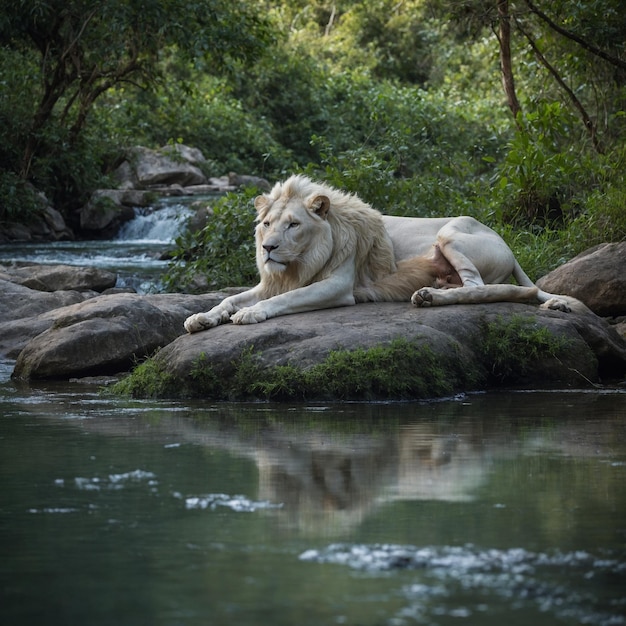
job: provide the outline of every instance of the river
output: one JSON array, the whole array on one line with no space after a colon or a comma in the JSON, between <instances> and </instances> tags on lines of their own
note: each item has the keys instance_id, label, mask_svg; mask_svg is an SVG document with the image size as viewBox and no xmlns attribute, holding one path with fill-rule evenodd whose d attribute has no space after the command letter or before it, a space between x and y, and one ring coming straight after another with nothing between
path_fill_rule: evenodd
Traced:
<instances>
[{"instance_id":1,"label":"river","mask_svg":"<svg viewBox=\"0 0 626 626\"><path fill-rule=\"evenodd\" d=\"M62 264L91 266L112 271L118 274L117 287L130 287L143 294L158 291L161 285L159 280L167 267L167 261L162 260L163 254L172 249L174 239L183 231L186 221L192 214L189 205L193 202L219 197L215 196L203 196L163 198L153 207L135 209L135 218L125 223L116 237L110 240L86 241L70 241L4 244L0 245L0 262L29 262L47 264Z\"/></svg>"},{"instance_id":2,"label":"river","mask_svg":"<svg viewBox=\"0 0 626 626\"><path fill-rule=\"evenodd\" d=\"M10 381L11 362L0 362L0 623L4 625L191 626L450 625L545 626L583 624L610 626L626 624L626 394L621 390L514 392L465 395L434 402L362 404L243 404L119 399L85 383L20 384Z\"/></svg>"},{"instance_id":3,"label":"river","mask_svg":"<svg viewBox=\"0 0 626 626\"><path fill-rule=\"evenodd\" d=\"M587 624L612 626L626 623L626 394L616 392L479 394L430 403L309 405L229 404L120 400L76 384L33 387L11 384L8 363L0 387L0 623L13 626L87 624L91 626L260 625L280 626L446 624L519 625Z\"/></svg>"}]
</instances>

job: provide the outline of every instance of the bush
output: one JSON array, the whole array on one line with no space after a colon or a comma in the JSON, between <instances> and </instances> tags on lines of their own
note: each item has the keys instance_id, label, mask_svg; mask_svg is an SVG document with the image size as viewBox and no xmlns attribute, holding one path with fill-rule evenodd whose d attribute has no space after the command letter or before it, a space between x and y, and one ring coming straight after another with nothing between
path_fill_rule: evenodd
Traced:
<instances>
[{"instance_id":1,"label":"bush","mask_svg":"<svg viewBox=\"0 0 626 626\"><path fill-rule=\"evenodd\" d=\"M15 173L8 171L0 171L0 222L13 222L28 223L29 218L42 208L42 200L38 196L35 190L32 186L21 179Z\"/></svg>"},{"instance_id":2,"label":"bush","mask_svg":"<svg viewBox=\"0 0 626 626\"><path fill-rule=\"evenodd\" d=\"M188 232L177 239L172 262L164 278L164 283L168 291L194 293L234 286L247 286L256 283L258 278L255 259L254 228L256 213L252 205L253 199L259 192L255 188L250 188L237 193L230 193L222 198L212 207L213 213L206 227L200 231Z\"/></svg>"}]
</instances>

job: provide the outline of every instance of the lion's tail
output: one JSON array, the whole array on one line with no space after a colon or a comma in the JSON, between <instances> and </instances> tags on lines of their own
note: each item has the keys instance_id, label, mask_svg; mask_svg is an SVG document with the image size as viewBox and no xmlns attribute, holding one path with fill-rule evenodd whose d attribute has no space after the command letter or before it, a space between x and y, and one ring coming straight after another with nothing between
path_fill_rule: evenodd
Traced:
<instances>
[{"instance_id":1,"label":"lion's tail","mask_svg":"<svg viewBox=\"0 0 626 626\"><path fill-rule=\"evenodd\" d=\"M357 302L409 301L415 291L427 286L433 286L437 277L433 273L432 260L424 256L416 256L397 263L396 271L368 284L363 284L355 286L354 297Z\"/></svg>"}]
</instances>

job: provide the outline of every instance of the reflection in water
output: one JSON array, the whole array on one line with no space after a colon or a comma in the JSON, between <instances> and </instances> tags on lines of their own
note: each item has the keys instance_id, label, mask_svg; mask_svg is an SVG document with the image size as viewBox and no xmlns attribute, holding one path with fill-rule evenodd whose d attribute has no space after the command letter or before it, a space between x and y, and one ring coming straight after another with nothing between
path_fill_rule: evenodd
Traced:
<instances>
[{"instance_id":1,"label":"reflection in water","mask_svg":"<svg viewBox=\"0 0 626 626\"><path fill-rule=\"evenodd\" d=\"M138 624L447 624L464 617L480 623L543 624L565 623L624 624L626 568L626 393L523 393L468 396L437 403L306 406L240 405L116 400L74 387L20 388L0 385L0 539L3 557L0 567L0 621L20 625L54 614L53 623Z\"/></svg>"},{"instance_id":2,"label":"reflection in water","mask_svg":"<svg viewBox=\"0 0 626 626\"><path fill-rule=\"evenodd\" d=\"M338 407L292 407L288 412L282 407L235 406L162 408L159 404L136 402L122 409L102 398L89 398L66 404L62 423L71 423L82 431L152 440L156 438L169 441L168 448L191 444L210 450L219 449L254 461L258 474L257 499L281 506L274 514L283 527L315 535L348 533L371 512L392 501L418 501L469 502L477 498L501 462L540 453L574 459L595 458L625 449L626 427L623 417L624 396L581 393L549 406L539 417L528 418L523 407L528 394L520 394L477 396L446 403L412 405L342 405ZM46 396L23 407L31 414L49 417L51 406ZM533 406L542 398L550 399L550 393L531 394ZM575 405L577 413L590 418L571 420L571 411Z\"/></svg>"}]
</instances>

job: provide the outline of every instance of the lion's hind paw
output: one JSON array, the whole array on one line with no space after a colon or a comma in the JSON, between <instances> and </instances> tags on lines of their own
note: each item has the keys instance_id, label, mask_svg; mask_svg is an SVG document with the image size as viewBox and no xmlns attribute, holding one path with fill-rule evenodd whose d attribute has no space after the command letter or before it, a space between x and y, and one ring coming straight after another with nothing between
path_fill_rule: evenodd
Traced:
<instances>
[{"instance_id":1,"label":"lion's hind paw","mask_svg":"<svg viewBox=\"0 0 626 626\"><path fill-rule=\"evenodd\" d=\"M542 304L541 308L569 313L571 309L567 302L564 299L556 297L552 297Z\"/></svg>"},{"instance_id":2,"label":"lion's hind paw","mask_svg":"<svg viewBox=\"0 0 626 626\"><path fill-rule=\"evenodd\" d=\"M411 298L412 304L418 307L426 307L432 305L433 298L431 290L428 288L422 288L414 293Z\"/></svg>"}]
</instances>

